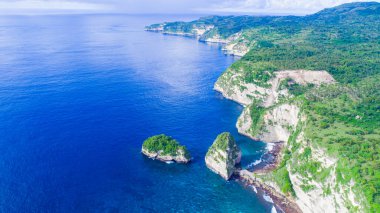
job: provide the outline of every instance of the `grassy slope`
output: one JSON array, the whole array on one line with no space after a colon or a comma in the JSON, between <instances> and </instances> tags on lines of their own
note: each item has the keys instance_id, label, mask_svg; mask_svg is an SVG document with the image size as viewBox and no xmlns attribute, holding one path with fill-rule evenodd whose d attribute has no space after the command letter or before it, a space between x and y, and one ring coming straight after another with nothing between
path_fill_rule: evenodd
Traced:
<instances>
[{"instance_id":1,"label":"grassy slope","mask_svg":"<svg viewBox=\"0 0 380 213\"><path fill-rule=\"evenodd\" d=\"M279 21L278 26L271 25L265 26L260 26L246 32L247 37L257 41L252 50L238 62L232 66L236 71L242 66L246 82L263 81L267 80L267 71L291 69L328 70L339 82L346 83L351 83L356 82L365 77L380 73L380 7L378 3L372 4L359 4L360 5L366 5L368 9L358 10L359 6L354 9L349 10L350 6L342 7L348 9L334 9L326 10L316 14L293 20L291 26L285 21Z\"/></svg>"},{"instance_id":2,"label":"grassy slope","mask_svg":"<svg viewBox=\"0 0 380 213\"><path fill-rule=\"evenodd\" d=\"M376 75L361 80L358 84L343 86L333 85L313 90L305 94L304 111L307 115L308 119L305 127L305 136L311 140L315 146L324 147L330 155L339 159L336 170L336 174L338 179L338 183L345 185L349 183L352 178L356 183L356 191L364 193L365 198L371 206L372 211L377 212L380 210L380 127L380 83L380 75ZM300 172L310 172L317 177L324 171L318 171L319 165L311 163L303 168L299 168Z\"/></svg>"},{"instance_id":3,"label":"grassy slope","mask_svg":"<svg viewBox=\"0 0 380 213\"><path fill-rule=\"evenodd\" d=\"M306 93L299 93L296 98L303 106L303 111L307 116L307 120L303 128L305 135L311 142L311 146L321 147L331 155L338 159L336 173L338 180L338 184L348 185L352 178L356 183L354 187L355 192L363 193L367 204L367 210L374 212L380 211L380 126L380 93L379 75L380 71L380 32L379 5L376 10L360 12L345 11L346 15L335 16L327 15L328 10L312 16L318 20L314 23L306 23L294 33L284 33L284 37L280 38L281 30L276 29L272 37L265 42L273 45L261 46L257 45L240 61L231 67L244 72L245 82L265 82L269 73L276 70L295 69L326 70L332 74L341 84L315 89L305 87ZM295 154L297 146L293 146L293 150L286 150L284 161L276 171L271 175L281 188L283 192L293 194L286 167L286 163L292 163L291 167L295 172L305 176L312 175L313 179L322 183L330 173L329 169L325 171L318 162L312 160L310 149L306 149L302 154ZM307 191L312 189L312 185L305 184L302 188ZM323 20L324 18L333 19L332 23ZM288 144L297 145L291 138ZM291 158L296 159L296 163L287 161ZM331 192L327 187L324 194ZM356 211L353 207L347 204L351 210ZM313 20L311 16L307 18Z\"/></svg>"}]
</instances>

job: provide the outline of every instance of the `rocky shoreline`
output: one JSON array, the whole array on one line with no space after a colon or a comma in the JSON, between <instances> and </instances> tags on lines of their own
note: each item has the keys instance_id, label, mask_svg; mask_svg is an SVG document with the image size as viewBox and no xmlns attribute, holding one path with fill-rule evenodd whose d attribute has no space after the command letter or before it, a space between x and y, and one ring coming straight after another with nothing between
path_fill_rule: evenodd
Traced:
<instances>
[{"instance_id":1,"label":"rocky shoreline","mask_svg":"<svg viewBox=\"0 0 380 213\"><path fill-rule=\"evenodd\" d=\"M235 179L239 181L244 187L253 189L257 194L257 190L262 191L263 195L267 195L273 200L273 204L284 212L299 213L303 212L298 206L295 201L284 195L280 193L275 189L267 184L259 178L255 177L254 174L264 174L272 171L277 168L281 160L282 156L281 154L284 147L284 142L278 142L276 143L270 143L271 145L268 144L270 147L266 153L264 153L259 164L253 166L253 168L242 169L237 171L234 175Z\"/></svg>"},{"instance_id":2,"label":"rocky shoreline","mask_svg":"<svg viewBox=\"0 0 380 213\"><path fill-rule=\"evenodd\" d=\"M251 186L255 187L256 191L258 189L264 192L265 195L269 195L270 197L273 201L274 205L278 207L280 209L285 212L298 213L302 213L301 209L298 206L294 201L287 197L277 192L277 190L269 186L261 180L258 178L254 177L252 173L247 170L241 170L236 174L237 180L238 180L245 186Z\"/></svg>"},{"instance_id":3,"label":"rocky shoreline","mask_svg":"<svg viewBox=\"0 0 380 213\"><path fill-rule=\"evenodd\" d=\"M263 155L261 158L261 162L253 167L254 168L248 168L247 170L258 174L262 174L265 173L270 172L277 168L281 161L282 155L282 151L284 147L284 143L282 142L278 142L276 143L272 143L268 144L268 146L272 146Z\"/></svg>"}]
</instances>

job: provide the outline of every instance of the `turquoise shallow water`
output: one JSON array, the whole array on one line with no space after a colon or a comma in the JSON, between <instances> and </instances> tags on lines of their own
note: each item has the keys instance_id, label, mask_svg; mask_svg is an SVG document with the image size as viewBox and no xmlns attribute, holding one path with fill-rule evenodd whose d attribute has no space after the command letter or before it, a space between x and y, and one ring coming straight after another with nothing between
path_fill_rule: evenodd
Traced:
<instances>
[{"instance_id":1,"label":"turquoise shallow water","mask_svg":"<svg viewBox=\"0 0 380 213\"><path fill-rule=\"evenodd\" d=\"M192 19L196 17L99 15L73 16L4 16L0 18L0 212L270 212L272 205L235 181L226 182L208 170L204 163L204 155L216 136L223 131L231 131L243 150L243 167L260 158L266 146L238 135L234 125L243 107L224 98L212 89L217 78L236 59L222 53L219 46L202 43L190 38L164 35L142 31L145 25L163 21ZM189 165L166 164L148 159L140 154L141 143L149 136L164 133L172 136L188 147L195 160Z\"/></svg>"}]
</instances>

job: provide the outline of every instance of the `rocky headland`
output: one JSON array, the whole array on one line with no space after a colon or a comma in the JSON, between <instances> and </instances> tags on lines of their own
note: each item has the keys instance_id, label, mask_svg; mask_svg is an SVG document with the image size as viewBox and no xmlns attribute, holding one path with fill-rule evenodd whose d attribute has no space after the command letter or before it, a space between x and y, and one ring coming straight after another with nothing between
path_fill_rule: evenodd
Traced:
<instances>
[{"instance_id":1,"label":"rocky headland","mask_svg":"<svg viewBox=\"0 0 380 213\"><path fill-rule=\"evenodd\" d=\"M243 57L249 50L249 46L252 44L240 33L238 33L225 37L217 33L213 32L215 30L215 26L211 24L195 24L188 28L184 29L172 26L172 23L164 23L160 24L154 24L146 27L145 29L146 31L157 32L164 34L171 35L185 36L189 37L193 37L203 42L224 44L222 50L227 54Z\"/></svg>"}]
</instances>

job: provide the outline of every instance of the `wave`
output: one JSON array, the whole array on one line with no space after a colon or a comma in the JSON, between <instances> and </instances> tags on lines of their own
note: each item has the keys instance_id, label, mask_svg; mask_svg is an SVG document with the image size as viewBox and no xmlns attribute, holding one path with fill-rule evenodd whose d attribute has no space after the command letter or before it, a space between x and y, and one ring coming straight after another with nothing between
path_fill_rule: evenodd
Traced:
<instances>
[{"instance_id":1,"label":"wave","mask_svg":"<svg viewBox=\"0 0 380 213\"><path fill-rule=\"evenodd\" d=\"M261 155L260 159L256 160L253 162L247 165L246 168L252 168L257 165L261 163L262 161L262 157Z\"/></svg>"},{"instance_id":2,"label":"wave","mask_svg":"<svg viewBox=\"0 0 380 213\"><path fill-rule=\"evenodd\" d=\"M274 143L267 143L267 148L266 146L267 151L272 151L275 145Z\"/></svg>"},{"instance_id":3,"label":"wave","mask_svg":"<svg viewBox=\"0 0 380 213\"><path fill-rule=\"evenodd\" d=\"M277 211L275 207L273 206L272 205L271 213L277 213Z\"/></svg>"},{"instance_id":4,"label":"wave","mask_svg":"<svg viewBox=\"0 0 380 213\"><path fill-rule=\"evenodd\" d=\"M251 187L255 193L259 193L258 192L256 187L252 185Z\"/></svg>"},{"instance_id":5,"label":"wave","mask_svg":"<svg viewBox=\"0 0 380 213\"><path fill-rule=\"evenodd\" d=\"M273 201L271 197L265 194L263 196L264 200L265 200L270 203L273 203Z\"/></svg>"}]
</instances>

